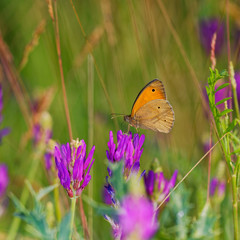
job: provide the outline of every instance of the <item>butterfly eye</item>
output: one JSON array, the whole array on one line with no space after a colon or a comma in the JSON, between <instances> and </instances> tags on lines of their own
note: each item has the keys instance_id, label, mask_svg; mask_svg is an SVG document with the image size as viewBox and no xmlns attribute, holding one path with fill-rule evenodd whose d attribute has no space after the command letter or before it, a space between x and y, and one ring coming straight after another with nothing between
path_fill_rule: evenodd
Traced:
<instances>
[{"instance_id":1,"label":"butterfly eye","mask_svg":"<svg viewBox=\"0 0 240 240\"><path fill-rule=\"evenodd\" d=\"M155 89L152 89L152 92L155 92Z\"/></svg>"},{"instance_id":2,"label":"butterfly eye","mask_svg":"<svg viewBox=\"0 0 240 240\"><path fill-rule=\"evenodd\" d=\"M160 107L157 108L160 109Z\"/></svg>"}]
</instances>

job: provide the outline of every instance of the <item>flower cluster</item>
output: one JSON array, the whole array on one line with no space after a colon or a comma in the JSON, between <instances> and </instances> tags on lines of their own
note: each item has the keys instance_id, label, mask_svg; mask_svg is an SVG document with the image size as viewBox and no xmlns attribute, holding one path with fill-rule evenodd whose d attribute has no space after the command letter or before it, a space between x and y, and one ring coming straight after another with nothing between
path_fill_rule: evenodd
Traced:
<instances>
[{"instance_id":1,"label":"flower cluster","mask_svg":"<svg viewBox=\"0 0 240 240\"><path fill-rule=\"evenodd\" d=\"M0 167L0 198L4 196L5 195L9 180L8 173L8 169L6 165L5 164L1 164Z\"/></svg>"},{"instance_id":2,"label":"flower cluster","mask_svg":"<svg viewBox=\"0 0 240 240\"><path fill-rule=\"evenodd\" d=\"M150 239L156 231L158 229L158 225L153 205L147 198L134 196L129 195L124 198L122 202L120 212L119 219L119 223L121 227L122 233L122 239L127 238L134 233L135 239Z\"/></svg>"},{"instance_id":3,"label":"flower cluster","mask_svg":"<svg viewBox=\"0 0 240 240\"><path fill-rule=\"evenodd\" d=\"M110 222L113 230L113 234L115 239L144 239L150 239L158 229L158 224L155 211L154 212L154 207L151 201L150 201L144 197L137 196L133 195L126 195L123 199L119 207L118 212L118 220L113 220L107 216L105 216L106 220Z\"/></svg>"},{"instance_id":4,"label":"flower cluster","mask_svg":"<svg viewBox=\"0 0 240 240\"><path fill-rule=\"evenodd\" d=\"M224 30L225 32L224 26L218 19L214 18L211 18L207 19L201 19L199 26L199 31L200 39L201 43L207 54L210 54L211 50L211 44L214 33L218 34L217 35L216 43L215 48L215 54L218 55L222 49L224 42Z\"/></svg>"},{"instance_id":5,"label":"flower cluster","mask_svg":"<svg viewBox=\"0 0 240 240\"><path fill-rule=\"evenodd\" d=\"M3 118L2 114L3 104L3 93L1 83L0 85L0 125L2 122ZM2 139L2 138L8 134L9 134L10 130L9 128L4 128L0 130L0 144Z\"/></svg>"},{"instance_id":6,"label":"flower cluster","mask_svg":"<svg viewBox=\"0 0 240 240\"><path fill-rule=\"evenodd\" d=\"M237 87L236 85L236 88L237 95L239 107L240 107L240 72L236 72L234 77L235 77Z\"/></svg>"},{"instance_id":7,"label":"flower cluster","mask_svg":"<svg viewBox=\"0 0 240 240\"><path fill-rule=\"evenodd\" d=\"M42 112L37 120L33 125L32 132L33 142L34 146L36 146L40 143L47 145L49 141L52 137L52 119L49 113L47 112Z\"/></svg>"},{"instance_id":8,"label":"flower cluster","mask_svg":"<svg viewBox=\"0 0 240 240\"><path fill-rule=\"evenodd\" d=\"M95 146L92 147L88 156L86 158L86 145L84 140L76 140L71 143L71 147L69 143L65 145L59 146L55 146L55 151L54 153L56 166L58 171L58 176L62 185L66 190L69 196L70 197L79 196L84 188L85 188L91 179L90 171L92 166L94 162L94 159L92 160L93 155L95 150Z\"/></svg>"},{"instance_id":9,"label":"flower cluster","mask_svg":"<svg viewBox=\"0 0 240 240\"><path fill-rule=\"evenodd\" d=\"M163 172L155 172L151 170L147 173L149 174L144 174L144 180L146 192L150 199L151 199L159 203L164 200L174 186L175 185L178 172L176 169L171 179L169 180L167 180L164 176ZM169 201L169 198L167 198L166 201Z\"/></svg>"},{"instance_id":10,"label":"flower cluster","mask_svg":"<svg viewBox=\"0 0 240 240\"><path fill-rule=\"evenodd\" d=\"M124 160L124 175L128 178L131 172L138 172L140 167L140 158L143 151L142 147L144 142L145 136L143 135L142 134L140 138L138 134L134 134L133 138L131 133L127 134L123 134L121 130L120 129L117 133L117 144L114 143L113 135L112 131L110 131L109 136L110 138L108 144L108 149L106 153L108 159L111 163L118 162L122 160ZM109 174L111 177L111 172L109 169Z\"/></svg>"},{"instance_id":11,"label":"flower cluster","mask_svg":"<svg viewBox=\"0 0 240 240\"><path fill-rule=\"evenodd\" d=\"M217 191L218 197L222 197L224 195L225 191L226 185L225 181L220 181L216 178L212 178L210 184L210 191L209 189L210 196L214 196Z\"/></svg>"}]
</instances>

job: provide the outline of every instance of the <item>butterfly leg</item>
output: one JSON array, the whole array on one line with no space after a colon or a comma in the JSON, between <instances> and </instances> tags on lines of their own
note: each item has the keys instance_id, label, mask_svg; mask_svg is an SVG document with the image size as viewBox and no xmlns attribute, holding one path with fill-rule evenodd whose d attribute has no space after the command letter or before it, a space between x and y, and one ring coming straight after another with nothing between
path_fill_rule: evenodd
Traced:
<instances>
[{"instance_id":1,"label":"butterfly leg","mask_svg":"<svg viewBox=\"0 0 240 240\"><path fill-rule=\"evenodd\" d=\"M131 132L130 131L130 124L128 124L128 128L127 133Z\"/></svg>"}]
</instances>

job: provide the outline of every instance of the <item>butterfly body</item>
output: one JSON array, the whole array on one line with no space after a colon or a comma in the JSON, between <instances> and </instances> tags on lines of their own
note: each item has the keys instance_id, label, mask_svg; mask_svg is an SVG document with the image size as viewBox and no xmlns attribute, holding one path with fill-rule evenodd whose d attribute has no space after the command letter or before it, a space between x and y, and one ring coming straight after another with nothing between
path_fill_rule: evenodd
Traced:
<instances>
[{"instance_id":1,"label":"butterfly body","mask_svg":"<svg viewBox=\"0 0 240 240\"><path fill-rule=\"evenodd\" d=\"M132 126L136 128L150 129L154 131L159 132L168 133L172 129L174 122L174 113L172 107L168 101L166 100L166 96L163 84L160 80L156 79L150 82L141 90L136 99L133 105L132 110L130 115L124 116L124 120L128 122Z\"/></svg>"}]
</instances>

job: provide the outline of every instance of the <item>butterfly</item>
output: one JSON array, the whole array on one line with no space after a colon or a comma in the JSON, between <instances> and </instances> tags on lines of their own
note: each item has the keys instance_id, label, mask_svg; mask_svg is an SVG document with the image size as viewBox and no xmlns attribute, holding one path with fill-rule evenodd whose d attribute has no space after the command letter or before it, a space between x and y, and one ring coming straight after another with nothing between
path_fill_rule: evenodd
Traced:
<instances>
[{"instance_id":1,"label":"butterfly","mask_svg":"<svg viewBox=\"0 0 240 240\"><path fill-rule=\"evenodd\" d=\"M167 101L164 87L162 81L158 80L159 79L154 79L147 84L140 92L136 98L134 103L132 107L131 114L124 116L124 120L137 129L137 128L148 129L158 132L169 133L173 126L175 118L173 109L169 102Z\"/></svg>"}]
</instances>

